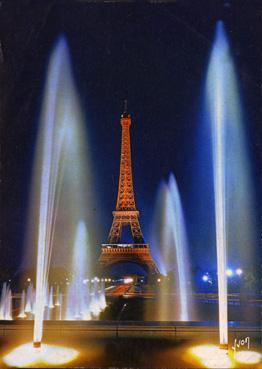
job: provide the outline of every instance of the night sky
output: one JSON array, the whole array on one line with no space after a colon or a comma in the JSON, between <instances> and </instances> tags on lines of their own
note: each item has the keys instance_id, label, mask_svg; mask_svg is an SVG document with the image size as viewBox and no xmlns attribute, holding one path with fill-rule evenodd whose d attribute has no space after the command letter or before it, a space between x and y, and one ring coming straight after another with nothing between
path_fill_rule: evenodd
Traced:
<instances>
[{"instance_id":1,"label":"night sky","mask_svg":"<svg viewBox=\"0 0 262 369\"><path fill-rule=\"evenodd\" d=\"M70 47L73 69L91 142L91 155L95 160L94 165L102 217L101 242L105 242L112 221L111 212L115 208L118 180L121 129L119 121L124 99L128 99L129 110L132 116L131 134L134 183L137 206L141 213L141 223L146 241L149 236L156 194L160 181L167 178L170 171L175 174L180 189L185 211L193 265L203 267L210 256L214 255L214 245L210 246L210 252L202 253L209 247L198 233L199 220L195 222L200 196L212 196L201 192L197 177L195 158L198 145L197 139L204 80L216 21L223 18L230 41L235 63L237 68L249 139L250 156L253 164L254 180L257 186L257 215L260 215L260 202L262 135L260 101L260 89L261 45L258 38L262 31L259 16L260 1L179 1L167 3L90 3L86 1L40 1L1 1L1 106L1 242L0 267L6 269L20 267L23 251L30 194L30 185L41 101L48 58L58 36L63 33ZM211 225L204 223L202 227L202 233L208 232Z\"/></svg>"}]
</instances>

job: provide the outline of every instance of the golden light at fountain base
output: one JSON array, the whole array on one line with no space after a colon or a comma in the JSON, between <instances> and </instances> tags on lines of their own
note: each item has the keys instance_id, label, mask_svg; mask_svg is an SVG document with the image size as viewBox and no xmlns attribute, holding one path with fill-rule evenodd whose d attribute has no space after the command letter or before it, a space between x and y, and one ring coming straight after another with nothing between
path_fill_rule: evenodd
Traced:
<instances>
[{"instance_id":1,"label":"golden light at fountain base","mask_svg":"<svg viewBox=\"0 0 262 369\"><path fill-rule=\"evenodd\" d=\"M202 363L202 365L207 368L232 368L236 367L236 363L243 364L253 364L251 365L259 364L262 357L262 355L255 351L239 351L234 354L233 351L229 351L222 349L218 346L211 344L203 344L190 348L188 352L192 356Z\"/></svg>"},{"instance_id":2,"label":"golden light at fountain base","mask_svg":"<svg viewBox=\"0 0 262 369\"><path fill-rule=\"evenodd\" d=\"M238 363L247 364L253 364L251 365L259 364L261 361L262 357L261 353L260 353L253 351L245 350L247 351L240 351L235 354L235 359Z\"/></svg>"},{"instance_id":3,"label":"golden light at fountain base","mask_svg":"<svg viewBox=\"0 0 262 369\"><path fill-rule=\"evenodd\" d=\"M222 350L217 346L210 344L205 344L207 345L202 345L196 346L190 349L190 353L201 362L202 365L207 368L231 368L232 366L232 362L226 350Z\"/></svg>"},{"instance_id":4,"label":"golden light at fountain base","mask_svg":"<svg viewBox=\"0 0 262 369\"><path fill-rule=\"evenodd\" d=\"M52 365L52 366L65 364L70 362L77 358L78 354L78 351L74 349L61 346L51 345L45 344L41 344L41 347L37 348L34 347L32 342L27 343L17 347L11 352L4 356L3 360L6 365L13 367L29 367L38 364Z\"/></svg>"}]
</instances>

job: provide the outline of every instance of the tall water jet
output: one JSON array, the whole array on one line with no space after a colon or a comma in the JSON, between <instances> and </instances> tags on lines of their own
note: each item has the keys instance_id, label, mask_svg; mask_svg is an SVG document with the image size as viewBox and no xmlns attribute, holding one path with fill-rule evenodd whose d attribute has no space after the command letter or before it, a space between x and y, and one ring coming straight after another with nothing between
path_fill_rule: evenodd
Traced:
<instances>
[{"instance_id":1,"label":"tall water jet","mask_svg":"<svg viewBox=\"0 0 262 369\"><path fill-rule=\"evenodd\" d=\"M225 108L227 101L225 91L225 77L224 62L225 64L228 51L228 46L226 45L221 22L219 24L217 30L216 38L208 72L208 83L212 82L213 92L209 98L210 110L210 116L212 123L212 135L213 151L214 173L215 205L216 235L217 259L218 283L219 305L219 321L220 345L227 348L228 342L228 329L227 325L228 319L227 300L226 251L227 249L226 244L225 189ZM208 85L210 94L210 87Z\"/></svg>"},{"instance_id":2,"label":"tall water jet","mask_svg":"<svg viewBox=\"0 0 262 369\"><path fill-rule=\"evenodd\" d=\"M90 270L88 266L90 265L90 260L89 243L88 239L87 230L84 222L80 221L77 226L75 240L73 249L72 272L72 280L69 286L67 297L67 305L66 318L70 320L77 319L83 319L83 315L84 316L88 315L89 306L89 292L85 283L84 283Z\"/></svg>"},{"instance_id":3,"label":"tall water jet","mask_svg":"<svg viewBox=\"0 0 262 369\"><path fill-rule=\"evenodd\" d=\"M159 287L160 294L159 299L159 316L161 320L174 320L187 321L193 318L194 310L191 300L191 284L190 271L188 267L188 248L184 215L182 205L178 188L173 174L171 174L168 183L162 183L157 203L158 208L156 212L154 229L157 231L154 240L160 250L161 256L156 260L161 260L161 264L160 269L166 273L169 278L163 278ZM175 311L173 303L175 299L177 311ZM171 279L171 283L166 282Z\"/></svg>"},{"instance_id":4,"label":"tall water jet","mask_svg":"<svg viewBox=\"0 0 262 369\"><path fill-rule=\"evenodd\" d=\"M104 310L106 307L105 289L105 282L103 278L102 277L100 284L100 288L99 295L100 293L99 300L99 305L101 310Z\"/></svg>"},{"instance_id":5,"label":"tall water jet","mask_svg":"<svg viewBox=\"0 0 262 369\"><path fill-rule=\"evenodd\" d=\"M55 211L57 207L57 184L59 177L59 167L61 156L62 145L65 138L65 128L63 122L59 128L59 136L56 130L56 109L57 89L59 82L61 62L58 53L59 50L56 50L52 56L50 64L44 102L41 117L41 123L43 131L43 135L41 138L41 159L40 168L41 166L40 193L38 239L37 267L36 286L36 310L34 328L34 344L36 347L40 346L42 338L42 329L44 313L46 287L48 282L48 275L52 248L53 244L52 240L53 236ZM60 44L57 48L60 49Z\"/></svg>"},{"instance_id":6,"label":"tall water jet","mask_svg":"<svg viewBox=\"0 0 262 369\"><path fill-rule=\"evenodd\" d=\"M223 24L220 20L216 27L215 37L208 67L205 91L206 103L206 108L211 125L213 158L213 175L215 199L215 214L218 284L219 306L219 321L220 343L221 347L228 347L228 329L227 324L228 320L227 301L227 278L226 274L227 262L227 250L235 260L235 255L241 255L241 248L244 258L238 257L242 267L250 262L255 244L254 232L253 195L247 149L245 141L245 134L243 127L242 115L237 83L233 62ZM247 244L251 246L248 255L245 251Z\"/></svg>"},{"instance_id":7,"label":"tall water jet","mask_svg":"<svg viewBox=\"0 0 262 369\"><path fill-rule=\"evenodd\" d=\"M69 255L69 251L73 241L73 233L79 218L86 219L88 212L83 201L84 196L92 210L92 199L91 180L86 175L91 166L87 164L85 147L86 143L85 131L83 125L83 119L72 74L68 49L65 39L60 37L51 55L47 73L47 79L44 91L44 97L40 119L39 138L37 144L37 152L34 173L34 190L32 198L33 205L30 228L30 240L37 242L36 304L35 312L34 335L34 346L39 347L41 343L44 312L47 298L46 293L48 289L48 276L53 245L63 245L63 255ZM61 262L61 254L54 248ZM34 224L34 219L38 219L38 224Z\"/></svg>"},{"instance_id":8,"label":"tall water jet","mask_svg":"<svg viewBox=\"0 0 262 369\"><path fill-rule=\"evenodd\" d=\"M214 172L215 204L216 234L217 260L218 286L219 312L219 325L220 345L227 348L228 342L228 334L227 323L228 319L227 302L227 284L226 267L227 263L226 258L226 244L225 189L225 107L226 102L224 92L225 79L222 78L225 71L223 71L225 61L225 42L221 22L218 27L214 49L214 55L210 67L212 70L208 72L213 81L213 93L209 103L212 103L210 112L212 123L212 133Z\"/></svg>"}]
</instances>

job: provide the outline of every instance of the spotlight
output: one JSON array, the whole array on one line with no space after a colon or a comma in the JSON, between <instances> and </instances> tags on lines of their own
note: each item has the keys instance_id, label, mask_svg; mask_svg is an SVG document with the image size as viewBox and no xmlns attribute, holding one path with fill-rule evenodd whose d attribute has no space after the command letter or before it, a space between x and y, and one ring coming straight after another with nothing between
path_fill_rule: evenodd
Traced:
<instances>
[{"instance_id":1,"label":"spotlight","mask_svg":"<svg viewBox=\"0 0 262 369\"><path fill-rule=\"evenodd\" d=\"M27 278L27 282L31 282L31 278Z\"/></svg>"},{"instance_id":2,"label":"spotlight","mask_svg":"<svg viewBox=\"0 0 262 369\"><path fill-rule=\"evenodd\" d=\"M207 275L203 275L202 278L203 281L206 282L208 281L208 276Z\"/></svg>"}]
</instances>

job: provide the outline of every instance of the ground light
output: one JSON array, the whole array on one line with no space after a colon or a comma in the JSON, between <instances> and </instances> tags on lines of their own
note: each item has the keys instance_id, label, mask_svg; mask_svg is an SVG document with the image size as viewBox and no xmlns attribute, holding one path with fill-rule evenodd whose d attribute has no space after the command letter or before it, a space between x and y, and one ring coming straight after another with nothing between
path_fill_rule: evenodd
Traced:
<instances>
[{"instance_id":1,"label":"ground light","mask_svg":"<svg viewBox=\"0 0 262 369\"><path fill-rule=\"evenodd\" d=\"M192 358L196 359L206 368L236 368L237 364L252 365L258 364L261 360L262 356L261 354L255 351L245 350L247 351L240 351L235 353L232 351L221 350L220 347L212 344L205 344L196 346L190 348L188 352Z\"/></svg>"},{"instance_id":2,"label":"ground light","mask_svg":"<svg viewBox=\"0 0 262 369\"><path fill-rule=\"evenodd\" d=\"M242 269L238 268L236 269L236 273L238 276L242 275L243 271Z\"/></svg>"},{"instance_id":3,"label":"ground light","mask_svg":"<svg viewBox=\"0 0 262 369\"><path fill-rule=\"evenodd\" d=\"M252 365L260 363L262 357L261 353L260 353L253 351L245 350L247 351L240 351L236 353L235 354L235 359L238 363L245 364L252 364Z\"/></svg>"},{"instance_id":4,"label":"ground light","mask_svg":"<svg viewBox=\"0 0 262 369\"><path fill-rule=\"evenodd\" d=\"M193 347L189 351L192 356L200 361L202 365L207 368L231 368L232 366L232 361L229 356L227 351L225 350L221 350L219 347L212 344L207 344L205 345L201 345Z\"/></svg>"},{"instance_id":5,"label":"ground light","mask_svg":"<svg viewBox=\"0 0 262 369\"><path fill-rule=\"evenodd\" d=\"M78 351L74 349L61 346L42 344L40 348L34 348L32 342L27 343L17 347L11 352L4 356L3 360L8 366L15 367L23 367L42 364L49 365L61 365L66 364L76 359L79 353Z\"/></svg>"}]
</instances>

